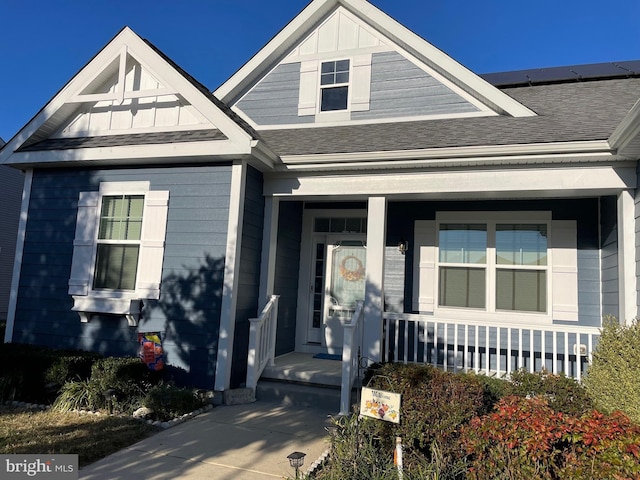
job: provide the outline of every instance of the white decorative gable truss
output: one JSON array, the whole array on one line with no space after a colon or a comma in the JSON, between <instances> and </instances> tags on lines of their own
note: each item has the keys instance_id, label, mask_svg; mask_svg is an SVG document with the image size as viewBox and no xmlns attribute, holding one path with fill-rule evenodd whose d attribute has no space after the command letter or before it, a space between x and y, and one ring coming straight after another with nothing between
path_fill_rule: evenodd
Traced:
<instances>
[{"instance_id":1,"label":"white decorative gable truss","mask_svg":"<svg viewBox=\"0 0 640 480\"><path fill-rule=\"evenodd\" d=\"M178 161L191 161L232 160L252 158L271 164L274 156L261 150L249 129L240 124L225 106L216 101L204 87L198 84L149 44L126 26L18 133L0 153L0 163L23 166L51 164L57 162L80 161L95 164L167 163Z\"/></svg>"}]
</instances>

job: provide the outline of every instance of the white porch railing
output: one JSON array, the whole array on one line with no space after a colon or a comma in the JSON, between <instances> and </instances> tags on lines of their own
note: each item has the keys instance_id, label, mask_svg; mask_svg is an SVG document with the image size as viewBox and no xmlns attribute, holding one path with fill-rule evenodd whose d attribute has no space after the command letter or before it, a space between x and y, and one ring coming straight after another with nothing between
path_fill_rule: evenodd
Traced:
<instances>
[{"instance_id":1,"label":"white porch railing","mask_svg":"<svg viewBox=\"0 0 640 480\"><path fill-rule=\"evenodd\" d=\"M349 323L344 326L344 340L342 356L342 373L341 388L340 415L346 415L350 413L351 397L351 391L358 373L359 353L362 345L363 311L363 302L358 302L354 313Z\"/></svg>"},{"instance_id":2,"label":"white porch railing","mask_svg":"<svg viewBox=\"0 0 640 480\"><path fill-rule=\"evenodd\" d=\"M561 373L580 381L591 360L593 349L600 338L600 329L596 327L585 327L566 325L499 325L480 322L435 319L431 316L388 313L384 314L383 362L421 363L430 364L454 371L460 370L499 376L507 375L518 369L524 368L532 373L544 369L555 374Z\"/></svg>"},{"instance_id":3,"label":"white porch railing","mask_svg":"<svg viewBox=\"0 0 640 480\"><path fill-rule=\"evenodd\" d=\"M259 378L267 364L274 365L278 306L279 295L272 295L260 314L258 318L249 319L250 324L248 360L247 368L246 387L255 390Z\"/></svg>"}]
</instances>

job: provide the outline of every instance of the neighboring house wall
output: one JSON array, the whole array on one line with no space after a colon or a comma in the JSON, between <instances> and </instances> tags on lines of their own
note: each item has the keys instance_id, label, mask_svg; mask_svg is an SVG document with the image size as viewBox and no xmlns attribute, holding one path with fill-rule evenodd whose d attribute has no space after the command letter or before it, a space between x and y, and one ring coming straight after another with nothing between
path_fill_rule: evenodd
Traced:
<instances>
[{"instance_id":1,"label":"neighboring house wall","mask_svg":"<svg viewBox=\"0 0 640 480\"><path fill-rule=\"evenodd\" d=\"M11 286L17 233L20 211L24 176L22 172L16 169L0 165L0 322L6 321ZM4 144L0 138L0 147Z\"/></svg>"},{"instance_id":2,"label":"neighboring house wall","mask_svg":"<svg viewBox=\"0 0 640 480\"><path fill-rule=\"evenodd\" d=\"M183 368L187 372L185 380L196 386L211 387L215 369L227 235L231 170L229 164L189 167L93 170L65 169L38 170L34 172L13 338L13 342L30 343L59 348L89 349L112 355L135 355L137 351L137 331L162 331L167 360L171 365ZM68 289L79 192L97 190L100 182L115 181L120 182L150 180L152 190L169 190L169 207L160 299L146 302L142 318L137 329L129 327L124 318L97 316L89 323L81 323L77 314L71 311L73 302Z\"/></svg>"},{"instance_id":3,"label":"neighboring house wall","mask_svg":"<svg viewBox=\"0 0 640 480\"><path fill-rule=\"evenodd\" d=\"M284 202L280 203L279 211L275 277L274 282L274 293L280 295L279 302L276 342L276 356L295 351L295 335L291 334L296 330L296 320L298 289L298 276L300 264L303 206L301 202Z\"/></svg>"},{"instance_id":4,"label":"neighboring house wall","mask_svg":"<svg viewBox=\"0 0 640 480\"><path fill-rule=\"evenodd\" d=\"M262 173L249 166L247 170L243 219L239 272L238 291L233 293L237 295L236 314L231 381L232 387L236 387L246 379L246 372L249 336L249 319L257 317L259 305L260 270L264 215L263 178Z\"/></svg>"},{"instance_id":5,"label":"neighboring house wall","mask_svg":"<svg viewBox=\"0 0 640 480\"><path fill-rule=\"evenodd\" d=\"M619 312L618 259L617 220L617 201L616 197L603 197L600 202L601 254L602 288L602 315L612 315L618 318Z\"/></svg>"}]
</instances>

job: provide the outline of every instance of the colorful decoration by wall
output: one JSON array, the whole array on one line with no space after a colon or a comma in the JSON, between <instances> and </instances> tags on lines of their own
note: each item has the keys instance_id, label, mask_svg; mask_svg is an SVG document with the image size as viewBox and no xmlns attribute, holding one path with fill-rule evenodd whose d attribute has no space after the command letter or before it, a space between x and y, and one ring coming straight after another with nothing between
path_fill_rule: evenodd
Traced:
<instances>
[{"instance_id":1,"label":"colorful decoration by wall","mask_svg":"<svg viewBox=\"0 0 640 480\"><path fill-rule=\"evenodd\" d=\"M138 335L139 351L139 355L142 361L147 365L149 369L156 371L162 370L164 367L164 356L160 332L144 332L146 333L139 332Z\"/></svg>"}]
</instances>

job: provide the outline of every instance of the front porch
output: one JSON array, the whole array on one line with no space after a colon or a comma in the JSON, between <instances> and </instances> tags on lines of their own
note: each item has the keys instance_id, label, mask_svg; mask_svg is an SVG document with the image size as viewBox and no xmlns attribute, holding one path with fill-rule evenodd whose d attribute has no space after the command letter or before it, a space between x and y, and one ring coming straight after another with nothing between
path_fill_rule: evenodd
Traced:
<instances>
[{"instance_id":1,"label":"front porch","mask_svg":"<svg viewBox=\"0 0 640 480\"><path fill-rule=\"evenodd\" d=\"M600 328L568 325L537 325L484 323L477 321L437 320L428 315L404 314L385 312L383 316L380 361L385 362L419 363L432 365L452 372L463 371L506 378L516 370L523 368L530 372L548 371L555 374L562 374L580 381L588 366L600 335ZM344 339L341 360L319 358L309 353L292 352L275 357L275 339L278 297L273 296L259 318L252 320L247 380L246 387L255 390L259 378L340 389L340 415L351 412L351 392L362 373L359 368L362 352L368 351L363 342L364 312L363 304L359 303L349 323L345 324ZM379 360L368 358L367 362Z\"/></svg>"}]
</instances>

